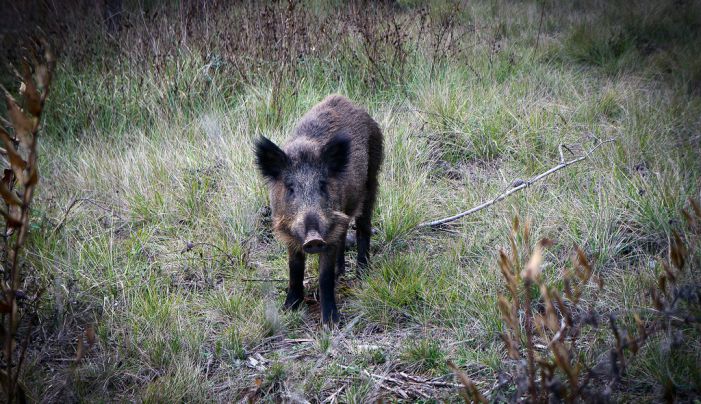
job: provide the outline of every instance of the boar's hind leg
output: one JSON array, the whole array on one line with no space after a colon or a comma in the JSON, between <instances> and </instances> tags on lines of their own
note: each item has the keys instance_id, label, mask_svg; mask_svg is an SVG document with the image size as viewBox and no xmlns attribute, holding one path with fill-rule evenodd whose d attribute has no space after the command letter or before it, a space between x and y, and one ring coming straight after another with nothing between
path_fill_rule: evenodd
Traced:
<instances>
[{"instance_id":1,"label":"boar's hind leg","mask_svg":"<svg viewBox=\"0 0 701 404\"><path fill-rule=\"evenodd\" d=\"M335 274L337 279L343 275L345 271L345 247L346 243L347 229L340 238L339 245L336 252L336 270Z\"/></svg>"},{"instance_id":2,"label":"boar's hind leg","mask_svg":"<svg viewBox=\"0 0 701 404\"><path fill-rule=\"evenodd\" d=\"M301 251L288 248L289 285L286 299L284 305L284 309L297 309L304 299L303 282L305 265L305 254Z\"/></svg>"},{"instance_id":3,"label":"boar's hind leg","mask_svg":"<svg viewBox=\"0 0 701 404\"><path fill-rule=\"evenodd\" d=\"M378 184L376 178L371 177L368 181L366 198L365 199L362 212L360 216L356 218L357 236L356 234L358 275L364 277L368 263L370 240L372 232L371 218L375 202Z\"/></svg>"},{"instance_id":4,"label":"boar's hind leg","mask_svg":"<svg viewBox=\"0 0 701 404\"><path fill-rule=\"evenodd\" d=\"M372 232L371 219L378 189L378 175L383 158L383 144L382 135L379 128L375 124L372 130L369 138L368 151L368 176L366 184L366 194L363 203L363 209L361 215L356 218L356 222L357 230L356 239L358 254L357 262L358 266L358 275L361 276L365 275L368 264L368 260L370 241Z\"/></svg>"},{"instance_id":5,"label":"boar's hind leg","mask_svg":"<svg viewBox=\"0 0 701 404\"><path fill-rule=\"evenodd\" d=\"M320 254L319 269L319 285L321 309L322 323L329 325L333 323L337 323L339 319L335 296L335 276L336 254L341 253L336 246L329 246L330 248Z\"/></svg>"}]
</instances>

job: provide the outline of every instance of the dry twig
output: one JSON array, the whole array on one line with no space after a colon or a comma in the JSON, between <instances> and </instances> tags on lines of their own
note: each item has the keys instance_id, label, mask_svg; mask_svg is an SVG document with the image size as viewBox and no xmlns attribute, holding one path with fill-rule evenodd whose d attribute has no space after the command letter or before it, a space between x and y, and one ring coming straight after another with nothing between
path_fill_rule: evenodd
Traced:
<instances>
[{"instance_id":1,"label":"dry twig","mask_svg":"<svg viewBox=\"0 0 701 404\"><path fill-rule=\"evenodd\" d=\"M436 393L431 389L452 388L459 388L464 387L460 384L437 380L433 380L409 374L402 371L392 374L392 376L372 373L362 368L362 374L376 382L382 388L395 394L400 397L407 399L411 397L417 397L430 398ZM339 366L344 369L351 370L358 369L353 367L340 365Z\"/></svg>"},{"instance_id":2,"label":"dry twig","mask_svg":"<svg viewBox=\"0 0 701 404\"><path fill-rule=\"evenodd\" d=\"M62 218L54 228L51 233L53 234L57 233L65 224L70 214L74 208L76 208L83 203L89 203L97 208L107 212L114 216L118 217L123 219L123 217L114 211L121 209L106 202L99 201L89 197L73 198L64 210L64 213Z\"/></svg>"},{"instance_id":3,"label":"dry twig","mask_svg":"<svg viewBox=\"0 0 701 404\"><path fill-rule=\"evenodd\" d=\"M241 278L240 280L243 282L287 282L287 279L277 278Z\"/></svg>"},{"instance_id":4,"label":"dry twig","mask_svg":"<svg viewBox=\"0 0 701 404\"><path fill-rule=\"evenodd\" d=\"M615 137L607 140L598 142L595 146L582 156L568 161L564 161L564 155L560 146L560 151L561 163L527 181L522 182L518 185L503 192L496 197L490 200L468 210L449 217L444 218L422 223L417 226L417 228L430 227L434 227L457 220L461 218L479 211L494 204L542 179L558 171L571 165L586 159L595 151L604 144L615 142Z\"/></svg>"}]
</instances>

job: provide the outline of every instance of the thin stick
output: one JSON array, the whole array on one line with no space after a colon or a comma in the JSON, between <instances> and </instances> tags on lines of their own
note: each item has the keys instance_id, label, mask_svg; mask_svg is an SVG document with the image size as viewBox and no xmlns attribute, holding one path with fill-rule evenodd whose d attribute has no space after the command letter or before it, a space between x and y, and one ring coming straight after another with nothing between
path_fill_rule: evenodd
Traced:
<instances>
[{"instance_id":1,"label":"thin stick","mask_svg":"<svg viewBox=\"0 0 701 404\"><path fill-rule=\"evenodd\" d=\"M225 256L229 261L233 268L234 267L238 266L239 262L235 258L235 257L228 253L222 248L214 244L207 242L198 242L194 243L187 241L185 248L181 250L181 254L183 254L190 251L196 247L201 246L207 246L215 249ZM246 242L242 243L242 245Z\"/></svg>"},{"instance_id":2,"label":"thin stick","mask_svg":"<svg viewBox=\"0 0 701 404\"><path fill-rule=\"evenodd\" d=\"M417 383L421 383L441 387L448 387L459 388L463 387L463 385L455 383L441 381L425 379L410 375L404 372L400 372L400 375L407 379Z\"/></svg>"},{"instance_id":3,"label":"thin stick","mask_svg":"<svg viewBox=\"0 0 701 404\"><path fill-rule=\"evenodd\" d=\"M614 142L616 138L612 138L598 143L584 155L570 161L562 162L556 166L536 176L525 182L502 193L496 197L490 200L468 210L452 216L419 224L416 228L433 227L457 220L463 217L479 211L494 204L504 199L510 195L517 192L542 179L558 171L571 165L586 159L595 151L604 144Z\"/></svg>"},{"instance_id":4,"label":"thin stick","mask_svg":"<svg viewBox=\"0 0 701 404\"><path fill-rule=\"evenodd\" d=\"M560 157L560 163L564 163L565 161L563 149L563 144L560 144L558 147L558 149Z\"/></svg>"},{"instance_id":5,"label":"thin stick","mask_svg":"<svg viewBox=\"0 0 701 404\"><path fill-rule=\"evenodd\" d=\"M286 279L272 278L241 278L240 280L243 282L287 282L287 280Z\"/></svg>"},{"instance_id":6,"label":"thin stick","mask_svg":"<svg viewBox=\"0 0 701 404\"><path fill-rule=\"evenodd\" d=\"M538 31L535 46L535 50L537 51L542 30L543 18L544 17L545 5L541 3L541 11L540 15Z\"/></svg>"},{"instance_id":7,"label":"thin stick","mask_svg":"<svg viewBox=\"0 0 701 404\"><path fill-rule=\"evenodd\" d=\"M80 205L84 202L86 202L102 210L110 213L114 216L117 216L118 218L122 218L119 213L115 212L115 209L122 209L114 205L110 206L110 203L95 200L88 197L83 197L81 198L74 198L68 205L60 222L56 225L52 231L52 234L54 234L60 230L65 224L72 209Z\"/></svg>"},{"instance_id":8,"label":"thin stick","mask_svg":"<svg viewBox=\"0 0 701 404\"><path fill-rule=\"evenodd\" d=\"M403 397L406 392L399 387L404 387L411 393L427 398L429 397L420 388L426 385L434 387L457 388L464 387L460 384L426 379L410 375L404 372L399 373L405 380L369 372L363 368L362 373L368 377L377 381L381 387L400 395ZM394 383L397 387L398 391L385 383L386 382ZM339 365L341 367L345 369L355 369L349 366Z\"/></svg>"},{"instance_id":9,"label":"thin stick","mask_svg":"<svg viewBox=\"0 0 701 404\"><path fill-rule=\"evenodd\" d=\"M332 394L323 401L322 400L322 404L331 403L336 402L336 396L344 390L342 389L345 389L347 385L346 384L342 384L342 386Z\"/></svg>"},{"instance_id":10,"label":"thin stick","mask_svg":"<svg viewBox=\"0 0 701 404\"><path fill-rule=\"evenodd\" d=\"M73 208L74 207L80 203L90 199L88 198L74 198L69 204L67 208L65 210L63 217L59 223L55 226L52 232L52 233L56 233L57 231L61 229L67 219L69 214Z\"/></svg>"}]
</instances>

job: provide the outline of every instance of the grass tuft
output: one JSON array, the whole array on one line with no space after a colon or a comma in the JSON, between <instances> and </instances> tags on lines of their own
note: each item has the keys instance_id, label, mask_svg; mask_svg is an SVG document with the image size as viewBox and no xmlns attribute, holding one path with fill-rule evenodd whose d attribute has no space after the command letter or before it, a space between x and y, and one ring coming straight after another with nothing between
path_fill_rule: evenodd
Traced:
<instances>
[{"instance_id":1,"label":"grass tuft","mask_svg":"<svg viewBox=\"0 0 701 404\"><path fill-rule=\"evenodd\" d=\"M389 327L393 327L405 321L414 319L422 313L428 292L428 264L423 256L417 255L407 255L396 257L384 262L376 264L373 272L364 287L357 292L358 309L363 320Z\"/></svg>"},{"instance_id":2,"label":"grass tuft","mask_svg":"<svg viewBox=\"0 0 701 404\"><path fill-rule=\"evenodd\" d=\"M422 339L409 344L402 353L401 357L403 362L411 369L420 373L437 374L441 374L447 372L446 361L446 355L442 350L438 341Z\"/></svg>"}]
</instances>

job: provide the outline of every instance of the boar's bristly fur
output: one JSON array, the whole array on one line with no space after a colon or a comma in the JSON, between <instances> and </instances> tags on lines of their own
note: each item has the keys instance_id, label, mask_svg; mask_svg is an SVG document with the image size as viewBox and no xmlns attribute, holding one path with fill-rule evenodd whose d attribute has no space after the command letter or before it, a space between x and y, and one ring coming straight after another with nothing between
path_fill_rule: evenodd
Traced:
<instances>
[{"instance_id":1,"label":"boar's bristly fur","mask_svg":"<svg viewBox=\"0 0 701 404\"><path fill-rule=\"evenodd\" d=\"M378 125L365 111L341 95L332 95L323 100L302 117L289 140L282 149L266 138L260 137L255 143L256 165L269 184L274 233L287 246L290 277L285 308L297 308L304 299L303 283L306 255L319 254L319 282L322 322L328 324L338 322L338 313L335 296L335 280L345 269L344 255L346 235L350 221L355 218L357 231L358 269L361 276L367 266L371 229L371 217L378 189L377 177L383 157L383 137Z\"/></svg>"}]
</instances>

